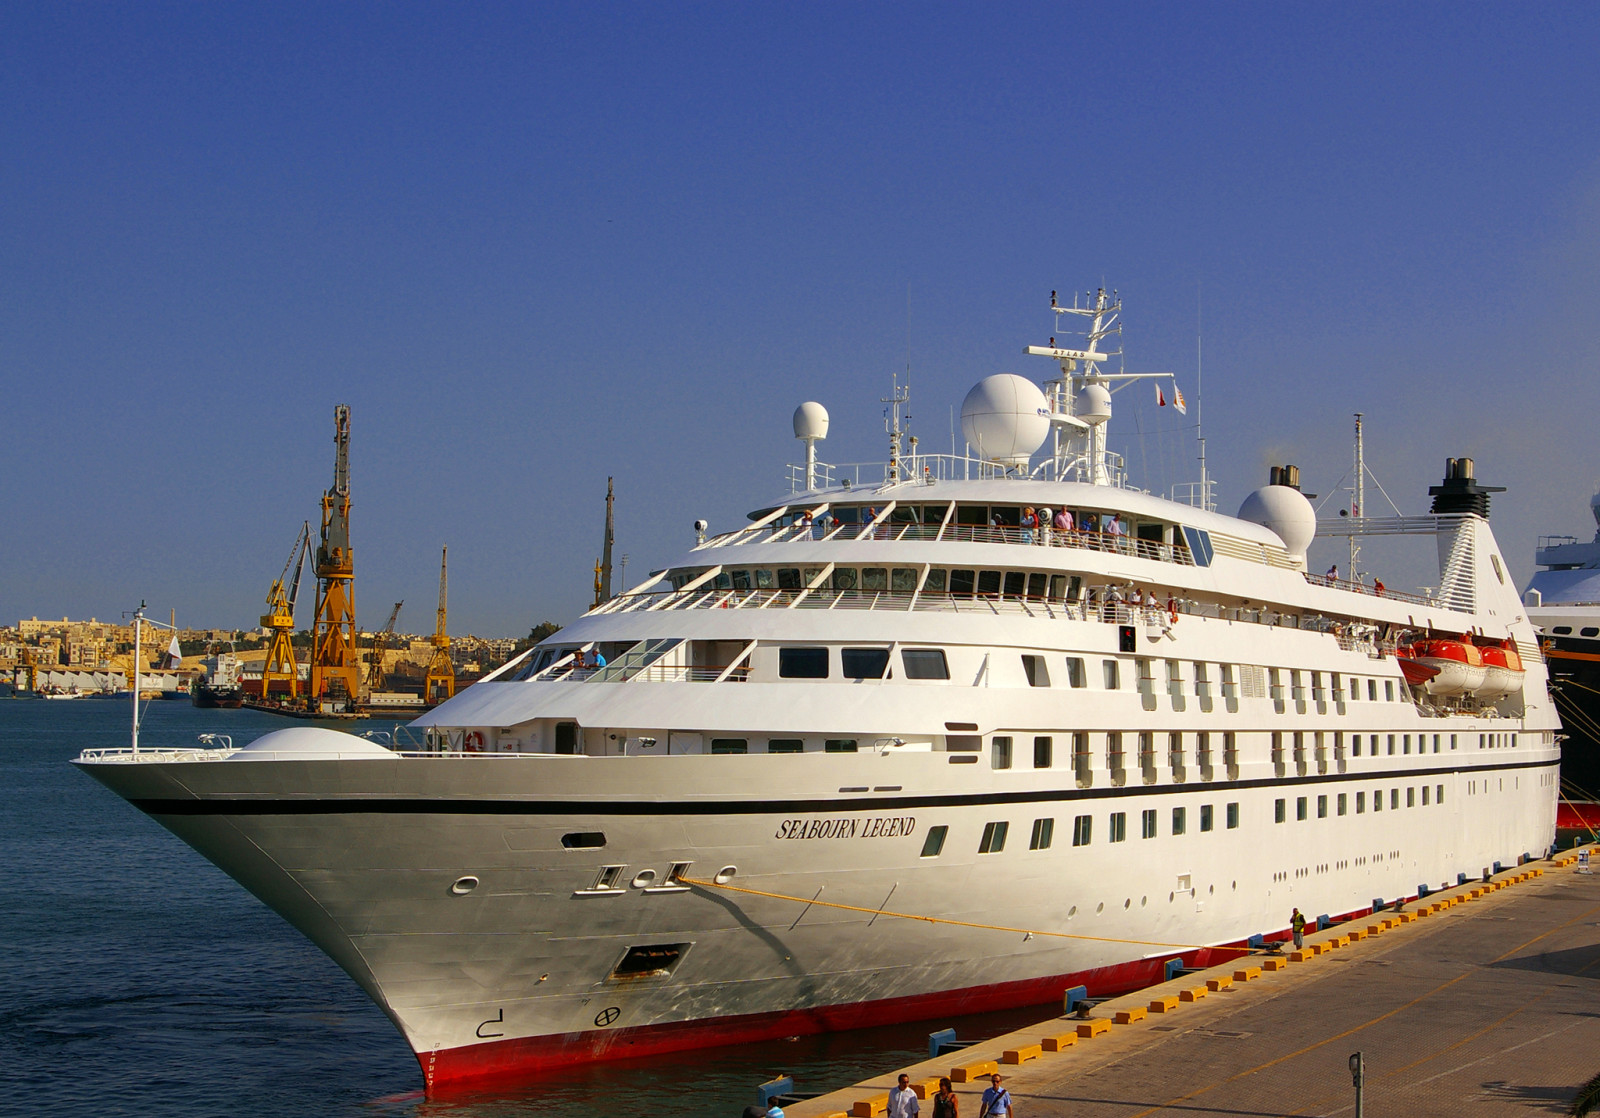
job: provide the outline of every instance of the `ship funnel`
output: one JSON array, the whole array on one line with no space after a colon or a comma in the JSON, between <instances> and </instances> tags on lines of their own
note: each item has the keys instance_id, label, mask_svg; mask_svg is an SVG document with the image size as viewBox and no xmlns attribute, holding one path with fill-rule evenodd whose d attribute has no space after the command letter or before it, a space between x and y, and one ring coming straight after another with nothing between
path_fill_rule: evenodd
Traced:
<instances>
[{"instance_id":1,"label":"ship funnel","mask_svg":"<svg viewBox=\"0 0 1600 1118\"><path fill-rule=\"evenodd\" d=\"M1430 512L1437 515L1472 514L1487 520L1489 516L1490 493L1505 491L1504 487L1489 487L1480 485L1474 480L1474 459L1464 457L1447 459L1445 478L1440 485L1430 487L1427 493L1434 498Z\"/></svg>"}]
</instances>

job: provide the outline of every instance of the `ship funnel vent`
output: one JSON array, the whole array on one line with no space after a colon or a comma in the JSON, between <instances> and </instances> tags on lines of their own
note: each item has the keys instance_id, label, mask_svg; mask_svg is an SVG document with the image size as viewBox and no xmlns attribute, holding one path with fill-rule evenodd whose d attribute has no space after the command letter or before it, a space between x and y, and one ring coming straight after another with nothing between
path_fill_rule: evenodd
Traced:
<instances>
[{"instance_id":1,"label":"ship funnel vent","mask_svg":"<svg viewBox=\"0 0 1600 1118\"><path fill-rule=\"evenodd\" d=\"M1433 499L1431 512L1437 515L1471 514L1489 519L1490 494L1505 491L1504 487L1491 487L1479 485L1474 479L1474 459L1463 457L1447 459L1445 478L1440 485L1430 487L1428 493Z\"/></svg>"},{"instance_id":2,"label":"ship funnel vent","mask_svg":"<svg viewBox=\"0 0 1600 1118\"><path fill-rule=\"evenodd\" d=\"M1274 466L1269 468L1269 485L1280 485L1299 490L1300 486L1300 472L1297 466L1292 465Z\"/></svg>"}]
</instances>

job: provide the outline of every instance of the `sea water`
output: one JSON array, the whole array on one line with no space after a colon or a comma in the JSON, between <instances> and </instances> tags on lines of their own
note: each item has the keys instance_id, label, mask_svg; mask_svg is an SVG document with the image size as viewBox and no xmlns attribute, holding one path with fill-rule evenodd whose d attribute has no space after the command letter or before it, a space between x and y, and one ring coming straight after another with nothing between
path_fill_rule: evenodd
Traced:
<instances>
[{"instance_id":1,"label":"sea water","mask_svg":"<svg viewBox=\"0 0 1600 1118\"><path fill-rule=\"evenodd\" d=\"M1038 1008L567 1068L487 1093L428 1100L417 1063L393 1025L342 971L272 912L171 834L67 763L83 748L127 745L129 702L96 698L65 701L0 699L0 860L5 888L0 917L0 1115L214 1115L224 1118L330 1115L340 1118L500 1118L555 1115L668 1118L738 1116L764 1080L788 1072L801 1090L829 1091L925 1057L928 1031L953 1025L964 1039L997 1035L1043 1016ZM237 745L294 722L251 710L195 710L187 702L155 701L146 707L140 744L193 747L202 732L229 733ZM391 723L346 723L340 730L392 729Z\"/></svg>"}]
</instances>

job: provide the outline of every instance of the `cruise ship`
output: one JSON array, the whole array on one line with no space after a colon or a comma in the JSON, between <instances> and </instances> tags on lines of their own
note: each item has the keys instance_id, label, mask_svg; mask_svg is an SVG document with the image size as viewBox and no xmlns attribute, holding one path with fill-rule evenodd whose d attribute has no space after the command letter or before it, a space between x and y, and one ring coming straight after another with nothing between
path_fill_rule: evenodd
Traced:
<instances>
[{"instance_id":1,"label":"cruise ship","mask_svg":"<svg viewBox=\"0 0 1600 1118\"><path fill-rule=\"evenodd\" d=\"M223 869L336 960L385 1012L415 1052L430 1092L589 1061L1054 1001L1078 983L1099 997L1158 979L1167 960L1203 961L1285 927L1294 906L1311 916L1360 913L1548 853L1555 836L1560 728L1537 635L1490 532L1487 494L1467 459L1451 460L1428 515L1318 521L1292 467L1278 467L1233 517L1213 511L1205 483L1178 501L1133 488L1106 438L1114 391L1151 375L1111 371L1121 305L1104 290L1052 307L1050 343L1024 347L1049 377L986 376L961 407L967 454L925 455L893 418L886 463L839 467L819 460L828 413L806 402L793 421L805 455L785 491L758 502L744 524L713 536L702 521L682 555L414 723L411 748L308 726L276 731L238 749L86 750L76 763ZM1418 594L1308 571L1307 549L1317 535L1421 535L1438 548L1438 585Z\"/></svg>"},{"instance_id":2,"label":"cruise ship","mask_svg":"<svg viewBox=\"0 0 1600 1118\"><path fill-rule=\"evenodd\" d=\"M1540 537L1536 554L1538 570L1523 594L1529 617L1538 628L1552 679L1552 692L1563 722L1562 799L1557 820L1560 827L1592 831L1600 827L1600 496L1590 499L1590 511L1598 525L1594 541L1582 542L1571 536Z\"/></svg>"}]
</instances>

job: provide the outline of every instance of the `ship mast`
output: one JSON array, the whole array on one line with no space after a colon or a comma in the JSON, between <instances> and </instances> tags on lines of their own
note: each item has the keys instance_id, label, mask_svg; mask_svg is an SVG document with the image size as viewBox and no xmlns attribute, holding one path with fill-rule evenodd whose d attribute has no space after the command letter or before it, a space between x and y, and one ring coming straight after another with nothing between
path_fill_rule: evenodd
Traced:
<instances>
[{"instance_id":1,"label":"ship mast","mask_svg":"<svg viewBox=\"0 0 1600 1118\"><path fill-rule=\"evenodd\" d=\"M1365 478L1363 413L1354 413L1355 424L1354 465L1355 474L1351 512L1352 518L1359 518L1364 515L1364 484ZM1347 576L1351 582L1360 582L1357 566L1360 549L1359 537L1353 534L1348 539L1349 551Z\"/></svg>"}]
</instances>

